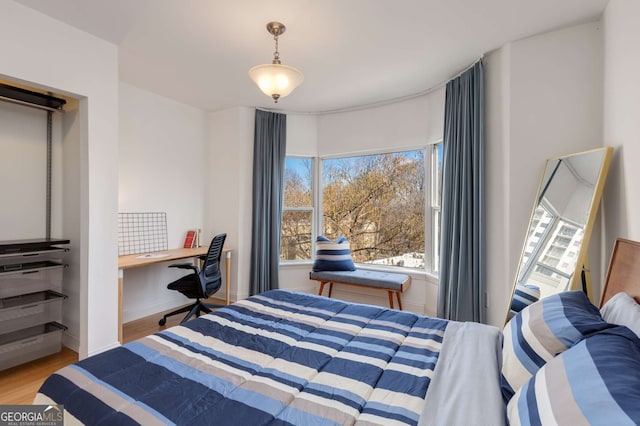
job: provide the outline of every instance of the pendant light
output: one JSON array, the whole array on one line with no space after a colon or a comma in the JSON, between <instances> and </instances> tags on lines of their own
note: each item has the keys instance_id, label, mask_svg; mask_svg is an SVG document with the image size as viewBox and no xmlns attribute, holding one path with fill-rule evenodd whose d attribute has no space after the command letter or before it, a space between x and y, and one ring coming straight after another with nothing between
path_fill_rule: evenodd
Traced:
<instances>
[{"instance_id":1,"label":"pendant light","mask_svg":"<svg viewBox=\"0 0 640 426\"><path fill-rule=\"evenodd\" d=\"M268 32L274 36L275 44L274 58L271 64L263 64L252 67L249 71L249 77L255 82L262 92L274 99L275 103L281 98L290 94L304 79L303 75L300 71L293 67L281 64L278 48L278 38L285 32L286 26L279 22L269 22L266 27Z\"/></svg>"}]
</instances>

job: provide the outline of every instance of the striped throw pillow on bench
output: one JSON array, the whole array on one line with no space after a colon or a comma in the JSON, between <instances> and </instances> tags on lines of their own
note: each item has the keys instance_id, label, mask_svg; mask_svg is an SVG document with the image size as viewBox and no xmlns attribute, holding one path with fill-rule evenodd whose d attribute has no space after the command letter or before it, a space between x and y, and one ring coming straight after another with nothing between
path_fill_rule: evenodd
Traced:
<instances>
[{"instance_id":1,"label":"striped throw pillow on bench","mask_svg":"<svg viewBox=\"0 0 640 426\"><path fill-rule=\"evenodd\" d=\"M343 236L339 238L334 242L324 236L318 236L316 240L316 257L313 265L312 270L316 272L321 271L353 271L356 269L351 256L350 246L347 238Z\"/></svg>"}]
</instances>

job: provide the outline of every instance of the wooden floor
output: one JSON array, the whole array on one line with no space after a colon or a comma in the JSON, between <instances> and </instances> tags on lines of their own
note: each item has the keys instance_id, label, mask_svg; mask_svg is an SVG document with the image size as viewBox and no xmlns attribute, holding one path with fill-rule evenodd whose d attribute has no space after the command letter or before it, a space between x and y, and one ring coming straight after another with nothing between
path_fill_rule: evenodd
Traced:
<instances>
[{"instance_id":1,"label":"wooden floor","mask_svg":"<svg viewBox=\"0 0 640 426\"><path fill-rule=\"evenodd\" d=\"M4 371L0 371L0 404L31 404L37 391L41 385L45 378L57 370L78 360L78 354L70 349L64 347L60 353L48 356Z\"/></svg>"},{"instance_id":2,"label":"wooden floor","mask_svg":"<svg viewBox=\"0 0 640 426\"><path fill-rule=\"evenodd\" d=\"M58 369L78 361L78 354L70 349L63 347L60 353L52 355L0 372L0 404L31 404L38 390L46 378ZM123 324L123 339L126 343L179 324L184 314L169 317L165 326L159 326L158 321L162 316L164 312ZM211 300L211 303L221 303L217 300Z\"/></svg>"}]
</instances>

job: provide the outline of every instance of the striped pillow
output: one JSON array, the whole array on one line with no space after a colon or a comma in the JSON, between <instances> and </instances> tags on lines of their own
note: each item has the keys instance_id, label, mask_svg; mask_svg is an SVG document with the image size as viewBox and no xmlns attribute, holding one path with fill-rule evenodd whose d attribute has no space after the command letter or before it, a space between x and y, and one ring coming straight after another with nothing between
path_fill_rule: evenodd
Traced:
<instances>
[{"instance_id":1,"label":"striped pillow","mask_svg":"<svg viewBox=\"0 0 640 426\"><path fill-rule=\"evenodd\" d=\"M552 360L543 367L516 393L507 406L507 412L510 425L543 425L547 424L596 425L629 425L640 424L640 343L640 339L624 327L615 327L587 338Z\"/></svg>"},{"instance_id":2,"label":"striped pillow","mask_svg":"<svg viewBox=\"0 0 640 426\"><path fill-rule=\"evenodd\" d=\"M513 317L516 314L529 305L539 300L540 298L541 292L539 287L533 285L529 285L517 284L516 286L511 304L509 318Z\"/></svg>"},{"instance_id":3,"label":"striped pillow","mask_svg":"<svg viewBox=\"0 0 640 426\"><path fill-rule=\"evenodd\" d=\"M321 271L353 271L356 269L351 257L350 247L346 237L340 237L335 243L324 236L318 236L316 240L316 258L313 265L312 270L316 272Z\"/></svg>"},{"instance_id":4,"label":"striped pillow","mask_svg":"<svg viewBox=\"0 0 640 426\"><path fill-rule=\"evenodd\" d=\"M520 387L546 363L557 355L573 346L591 334L612 326L603 320L597 308L593 306L582 291L567 291L550 296L528 306L510 320L503 330L503 360L501 381L503 397L506 403Z\"/></svg>"}]
</instances>

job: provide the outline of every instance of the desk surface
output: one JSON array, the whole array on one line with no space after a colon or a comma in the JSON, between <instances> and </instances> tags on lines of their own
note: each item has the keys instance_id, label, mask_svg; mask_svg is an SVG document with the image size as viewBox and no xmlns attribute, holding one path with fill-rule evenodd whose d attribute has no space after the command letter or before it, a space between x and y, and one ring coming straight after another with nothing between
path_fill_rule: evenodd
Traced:
<instances>
[{"instance_id":1,"label":"desk surface","mask_svg":"<svg viewBox=\"0 0 640 426\"><path fill-rule=\"evenodd\" d=\"M181 248L148 253L142 253L123 256L119 256L118 263L118 267L119 271L118 276L118 338L121 343L123 342L122 335L122 307L124 275L123 270L125 269L149 265L169 261L185 259L202 255L207 253L208 247L199 247L195 248ZM226 253L226 268L225 277L226 295L225 299L226 305L230 305L230 290L231 248L224 248L222 253Z\"/></svg>"},{"instance_id":2,"label":"desk surface","mask_svg":"<svg viewBox=\"0 0 640 426\"><path fill-rule=\"evenodd\" d=\"M202 246L203 247L191 248L181 248L149 253L142 253L123 256L119 256L118 261L118 269L125 269L153 264L162 262L188 258L206 254L208 247ZM224 249L223 252L231 251L229 249Z\"/></svg>"}]
</instances>

